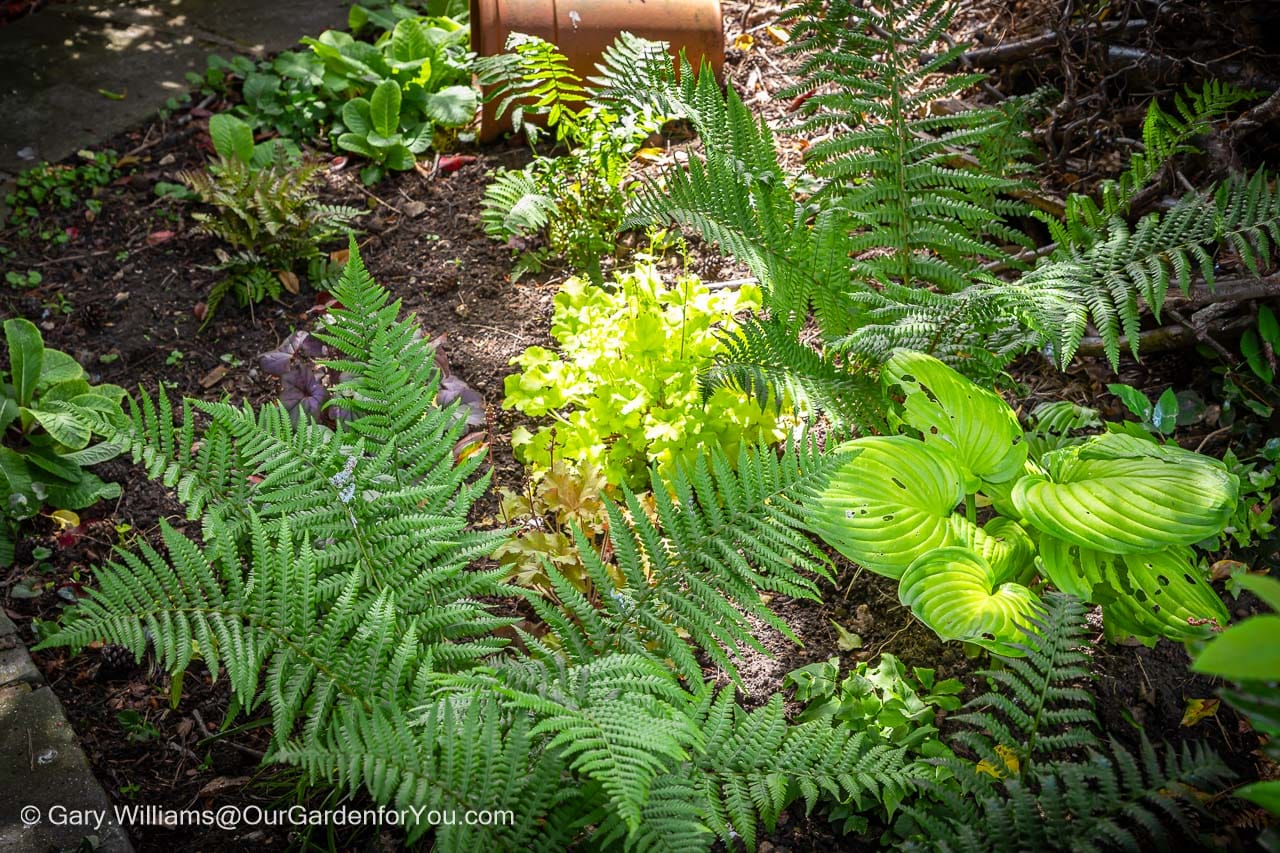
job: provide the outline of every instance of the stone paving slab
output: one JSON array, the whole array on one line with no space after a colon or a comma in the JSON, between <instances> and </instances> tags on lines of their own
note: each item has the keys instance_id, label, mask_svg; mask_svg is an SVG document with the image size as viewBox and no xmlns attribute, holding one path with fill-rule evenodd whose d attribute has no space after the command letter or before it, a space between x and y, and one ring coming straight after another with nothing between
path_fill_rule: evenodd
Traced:
<instances>
[{"instance_id":1,"label":"stone paving slab","mask_svg":"<svg viewBox=\"0 0 1280 853\"><path fill-rule=\"evenodd\" d=\"M46 686L33 689L25 682L0 688L0 849L9 853L44 853L49 850L78 849L85 838L96 837L100 853L132 853L132 844L115 818L111 801L93 776L88 762L55 694Z\"/></svg>"},{"instance_id":2,"label":"stone paving slab","mask_svg":"<svg viewBox=\"0 0 1280 853\"><path fill-rule=\"evenodd\" d=\"M203 72L209 53L263 55L291 47L302 37L345 25L347 4L340 0L164 0L160 2L105 0L70 2L63 0L0 29L0 151L0 172L12 175L41 161L58 161L83 148L101 143L136 125L164 107L167 100L188 90L187 71ZM104 91L124 98L108 97Z\"/></svg>"}]
</instances>

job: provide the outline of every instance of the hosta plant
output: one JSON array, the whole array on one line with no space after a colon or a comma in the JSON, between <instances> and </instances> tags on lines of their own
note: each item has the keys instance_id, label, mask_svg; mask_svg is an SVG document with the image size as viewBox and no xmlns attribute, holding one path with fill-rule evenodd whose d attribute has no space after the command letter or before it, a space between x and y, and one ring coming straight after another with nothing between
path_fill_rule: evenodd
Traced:
<instances>
[{"instance_id":1,"label":"hosta plant","mask_svg":"<svg viewBox=\"0 0 1280 853\"><path fill-rule=\"evenodd\" d=\"M732 459L741 445L780 441L785 435L785 416L772 408L762 408L739 389L719 388L703 399L697 375L722 348L718 332L735 328L734 314L759 307L760 293L756 287L711 291L695 276L685 275L668 287L653 264L640 261L632 271L616 274L610 288L598 287L582 278L569 278L555 298L551 332L561 352L531 346L513 361L523 369L505 380L505 406L535 417L550 415L555 421L532 432L520 426L511 439L517 455L540 477L559 458L598 466L609 483L644 488L650 459L666 471L675 460L691 461L703 447L720 446Z\"/></svg>"},{"instance_id":2,"label":"hosta plant","mask_svg":"<svg viewBox=\"0 0 1280 853\"><path fill-rule=\"evenodd\" d=\"M979 387L931 356L901 349L892 354L880 376L886 393L902 402L890 419L899 435L857 438L847 445L858 452L832 479L812 508L812 527L832 546L863 567L899 580L901 599L942 638L968 641L1008 654L1041 606L1031 583L1036 576L1075 596L1102 605L1108 636L1194 640L1227 620L1226 610L1199 568L1192 545L1217 535L1229 521L1236 504L1239 481L1221 462L1180 448L1115 431L1080 439L1034 457L1015 413L995 392ZM994 512L979 525L979 504Z\"/></svg>"},{"instance_id":3,"label":"hosta plant","mask_svg":"<svg viewBox=\"0 0 1280 853\"><path fill-rule=\"evenodd\" d=\"M119 484L107 483L83 468L113 458L121 451L111 443L91 444L95 434L81 413L87 410L118 415L125 390L111 384L90 385L86 372L69 354L45 348L38 327L24 319L9 319L3 324L10 366L0 372L0 483L5 494L0 508L0 566L13 561L15 522L32 517L45 505L58 509L80 509L102 499L120 496Z\"/></svg>"}]
</instances>

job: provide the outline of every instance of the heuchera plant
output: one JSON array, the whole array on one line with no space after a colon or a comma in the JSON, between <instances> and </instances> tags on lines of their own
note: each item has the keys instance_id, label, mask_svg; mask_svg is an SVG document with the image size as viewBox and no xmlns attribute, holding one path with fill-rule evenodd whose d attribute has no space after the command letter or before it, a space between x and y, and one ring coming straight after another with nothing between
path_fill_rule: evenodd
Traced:
<instances>
[{"instance_id":1,"label":"heuchera plant","mask_svg":"<svg viewBox=\"0 0 1280 853\"><path fill-rule=\"evenodd\" d=\"M754 286L712 292L695 276L684 276L667 288L654 264L641 262L630 272L616 274L610 287L596 287L584 278L569 278L555 298L551 333L560 346L560 353L533 346L512 361L523 369L506 378L504 406L535 417L550 415L555 422L531 432L519 426L511 437L514 450L538 478L559 458L598 465L608 482L643 489L648 483L648 463L655 460L664 469L676 460L692 461L702 447L718 445L733 459L741 442L775 442L785 438L788 415L763 408L736 389L720 388L703 401L697 375L723 347L716 332L734 329L734 313L760 308L761 292Z\"/></svg>"},{"instance_id":2,"label":"heuchera plant","mask_svg":"<svg viewBox=\"0 0 1280 853\"><path fill-rule=\"evenodd\" d=\"M259 366L265 372L281 379L280 401L295 419L303 411L317 422L333 427L338 419L350 417L349 410L343 407L340 400L332 400L332 389L350 379L349 375L332 366L331 362L339 357L337 351L306 331L294 331L276 349L259 356ZM452 373L443 348L443 336L431 342L435 352L435 364L441 375L436 404L443 408L460 399L468 426L481 427L486 424L485 404L481 395ZM476 437L468 434L460 444L470 444Z\"/></svg>"},{"instance_id":3,"label":"heuchera plant","mask_svg":"<svg viewBox=\"0 0 1280 853\"><path fill-rule=\"evenodd\" d=\"M1093 436L1032 458L1016 414L995 392L979 387L931 356L899 349L881 370L885 391L902 403L891 421L902 435L862 437L848 444L861 452L835 474L811 507L813 529L841 553L870 570L899 580L900 599L941 637L978 643L1002 654L1017 654L1018 624L1028 626L1040 607L1031 585L1037 576L1063 591L1102 606L1108 637L1134 636L1149 643L1161 636L1183 641L1200 638L1227 621L1226 608L1205 580L1192 545L1219 535L1236 507L1239 480L1219 461L1173 446L1115 431ZM997 514L979 526L978 505L989 505Z\"/></svg>"}]
</instances>

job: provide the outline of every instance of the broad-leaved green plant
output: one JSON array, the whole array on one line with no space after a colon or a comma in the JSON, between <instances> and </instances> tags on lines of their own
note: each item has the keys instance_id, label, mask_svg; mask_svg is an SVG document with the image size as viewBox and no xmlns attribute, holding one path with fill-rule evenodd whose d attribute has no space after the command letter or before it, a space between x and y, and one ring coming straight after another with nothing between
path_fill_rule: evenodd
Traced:
<instances>
[{"instance_id":1,"label":"broad-leaved green plant","mask_svg":"<svg viewBox=\"0 0 1280 853\"><path fill-rule=\"evenodd\" d=\"M1036 574L1063 591L1103 606L1108 635L1191 640L1226 622L1226 610L1200 571L1192 545L1221 533L1236 506L1239 481L1221 462L1184 449L1117 432L1088 437L1033 458L1015 412L995 392L981 388L932 356L900 349L889 358L880 377L886 393L902 402L890 419L900 435L857 438L846 446L859 452L834 477L812 508L812 527L831 545L864 568L899 580L901 599L942 638L970 641L1007 654L1039 609L1039 597L1028 584ZM997 514L979 526L977 504L989 504Z\"/></svg>"},{"instance_id":2,"label":"broad-leaved green plant","mask_svg":"<svg viewBox=\"0 0 1280 853\"><path fill-rule=\"evenodd\" d=\"M83 467L112 459L121 449L110 443L90 444L95 433L81 413L86 410L118 415L125 390L112 384L91 385L83 368L69 354L45 348L39 328L25 319L9 319L3 324L10 366L0 373L0 481L6 496L0 507L0 566L13 560L15 522L32 517L45 505L60 509L83 509L100 499L119 497L119 484L106 483Z\"/></svg>"},{"instance_id":3,"label":"broad-leaved green plant","mask_svg":"<svg viewBox=\"0 0 1280 853\"><path fill-rule=\"evenodd\" d=\"M717 388L704 400L697 375L723 347L717 333L734 329L734 313L760 307L760 291L749 284L736 291L711 291L695 276L685 275L668 287L653 264L641 262L630 272L615 274L611 288L597 287L581 277L568 280L556 296L551 331L561 352L532 346L514 360L523 370L506 378L504 406L535 417L551 415L555 422L531 432L521 426L512 433L514 451L538 475L550 469L556 458L598 465L609 483L645 486L650 459L665 469L675 460L691 461L703 447L719 446L733 458L739 446L778 441L785 437L785 417L773 408L762 408L746 394L734 388Z\"/></svg>"}]
</instances>

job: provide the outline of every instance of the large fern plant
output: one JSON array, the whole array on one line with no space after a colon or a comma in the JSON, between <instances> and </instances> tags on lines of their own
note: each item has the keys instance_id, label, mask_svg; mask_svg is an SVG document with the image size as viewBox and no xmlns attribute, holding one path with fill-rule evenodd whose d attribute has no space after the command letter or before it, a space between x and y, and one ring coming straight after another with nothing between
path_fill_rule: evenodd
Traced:
<instances>
[{"instance_id":1,"label":"large fern plant","mask_svg":"<svg viewBox=\"0 0 1280 853\"><path fill-rule=\"evenodd\" d=\"M1026 850L1169 849L1174 841L1200 847L1196 818L1203 813L1202 792L1217 791L1232 774L1219 758L1201 745L1156 749L1143 734L1137 755L1111 737L1104 744L1096 734L1099 725L1086 684L1091 680L1084 606L1069 596L1054 594L1045 597L1043 610L1018 646L1024 657L1005 660L1003 668L983 672L993 689L967 703L963 713L950 718L965 727L951 741L972 755L936 760L952 772L953 785L921 781L922 797L912 800L898 825L907 849L949 851L1022 851Z\"/></svg>"},{"instance_id":2,"label":"large fern plant","mask_svg":"<svg viewBox=\"0 0 1280 853\"><path fill-rule=\"evenodd\" d=\"M43 645L81 647L98 639L119 643L140 656L149 650L176 680L197 660L229 681L237 709L270 716L273 734L269 760L298 765L312 782L370 794L378 803L452 814L438 829L411 820L411 840L430 832L442 850L612 848L695 850L754 837L797 798L811 805L823 794L873 807L883 799L900 800L911 778L900 751L874 734L846 733L826 722L789 724L778 696L749 712L735 702L733 687L713 687L716 669L735 679L734 659L741 650L760 647L758 624L787 628L766 606L764 592L812 598L826 562L800 532L801 502L811 498L844 455L822 455L811 441L795 444L782 453L744 451L735 468L717 453L666 481L654 479L658 521L651 521L631 493L609 508L608 559L578 536L594 591L587 596L548 563L555 601L499 582L503 572L475 561L494 550L501 533L470 531L466 517L488 484L478 454L456 462L451 449L467 426L460 412L435 406L438 374L430 347L366 273L355 245L335 295L342 306L316 335L342 354L331 366L351 377L335 390L336 430L291 415L276 403L260 409L187 400L180 411L165 397L140 396L127 417L103 417L97 428L178 493L200 537L162 526L160 548L143 544L95 571L98 584ZM542 622L521 627L494 602L525 595ZM514 811L513 820L467 822L465 812ZM493 631L499 627L522 638L517 650Z\"/></svg>"},{"instance_id":3,"label":"large fern plant","mask_svg":"<svg viewBox=\"0 0 1280 853\"><path fill-rule=\"evenodd\" d=\"M1132 197L1161 178L1164 159L1186 150L1197 132L1249 93L1213 86L1178 103L1176 115L1153 108L1146 133L1151 149L1118 181L1104 187L1102 204L1073 199L1065 222L1052 222L1060 248L1029 272L1008 251L1028 244L1018 226L1031 212L1015 166L990 154L1010 149L992 141L1019 133L1016 110L949 111L940 102L976 82L972 75L943 76L936 73L962 49L943 39L953 6L949 0L802 0L783 17L794 26L791 50L802 57L801 80L789 94L804 98L806 115L796 128L811 136L804 172L821 187L811 196L801 195L779 166L773 129L756 119L732 90L722 94L707 76L652 74L643 90L664 113L688 115L702 138L703 157L668 171L638 197L624 226L672 224L688 227L747 265L768 293L768 316L742 327L731 353L707 378L708 386L728 382L764 395L774 392L810 398L841 419L865 426L865 413L841 404L843 398L899 346L935 355L975 378L993 378L1017 355L1048 343L1059 362L1070 361L1092 324L1114 364L1125 344L1136 352L1139 314L1143 301L1157 316L1171 284L1187 290L1197 269L1211 282L1215 246L1228 245L1256 272L1269 263L1271 246L1280 233L1280 206L1266 173L1228 181L1215 190L1186 197L1173 210L1128 221ZM800 332L811 316L821 332L817 358L799 352ZM1011 281L994 277L997 268L1016 272Z\"/></svg>"}]
</instances>

